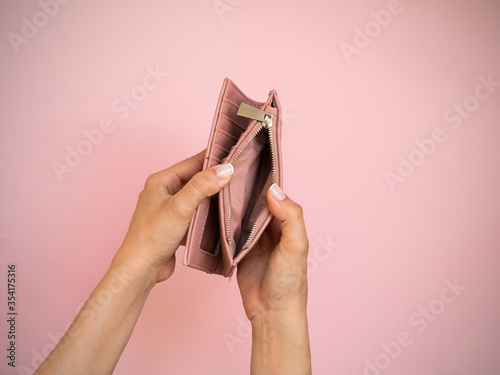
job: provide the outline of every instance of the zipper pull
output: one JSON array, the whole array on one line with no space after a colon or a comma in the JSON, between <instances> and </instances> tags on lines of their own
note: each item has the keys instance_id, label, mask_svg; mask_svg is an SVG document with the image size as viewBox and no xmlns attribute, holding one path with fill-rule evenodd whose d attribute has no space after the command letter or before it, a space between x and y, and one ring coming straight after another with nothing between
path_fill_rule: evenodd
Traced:
<instances>
[{"instance_id":1,"label":"zipper pull","mask_svg":"<svg viewBox=\"0 0 500 375\"><path fill-rule=\"evenodd\" d=\"M273 115L257 108L249 105L243 102L241 102L237 115L248 118L256 120L261 122L265 128L271 128L272 124Z\"/></svg>"}]
</instances>

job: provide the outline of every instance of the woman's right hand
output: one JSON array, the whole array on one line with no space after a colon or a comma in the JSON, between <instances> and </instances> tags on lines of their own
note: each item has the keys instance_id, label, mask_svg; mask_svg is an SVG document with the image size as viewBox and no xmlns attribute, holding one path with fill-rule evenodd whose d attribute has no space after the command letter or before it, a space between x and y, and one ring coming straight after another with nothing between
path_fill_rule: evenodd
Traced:
<instances>
[{"instance_id":1,"label":"woman's right hand","mask_svg":"<svg viewBox=\"0 0 500 375\"><path fill-rule=\"evenodd\" d=\"M251 368L251 374L311 374L311 364L307 320L307 257L309 245L301 206L289 199L275 183L267 192L269 209L274 216L270 226L264 232L258 243L245 257L238 266L237 277L245 311L252 324L253 338Z\"/></svg>"}]
</instances>

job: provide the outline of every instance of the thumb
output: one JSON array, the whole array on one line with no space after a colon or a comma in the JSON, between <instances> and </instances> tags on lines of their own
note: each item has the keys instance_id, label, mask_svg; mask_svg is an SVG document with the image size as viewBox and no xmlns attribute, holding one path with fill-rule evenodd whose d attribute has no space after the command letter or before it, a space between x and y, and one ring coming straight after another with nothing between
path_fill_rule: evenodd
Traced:
<instances>
[{"instance_id":1,"label":"thumb","mask_svg":"<svg viewBox=\"0 0 500 375\"><path fill-rule=\"evenodd\" d=\"M197 207L204 199L217 193L228 183L234 172L234 168L230 163L225 163L207 169L197 173L186 183L184 187L168 200L169 211L174 215L176 219L185 224L189 223Z\"/></svg>"},{"instance_id":2,"label":"thumb","mask_svg":"<svg viewBox=\"0 0 500 375\"><path fill-rule=\"evenodd\" d=\"M281 223L281 231L280 246L286 252L290 251L294 253L300 253L307 256L309 245L303 215L302 207L287 196L277 184L273 184L268 190L267 195L268 205L271 212Z\"/></svg>"}]
</instances>

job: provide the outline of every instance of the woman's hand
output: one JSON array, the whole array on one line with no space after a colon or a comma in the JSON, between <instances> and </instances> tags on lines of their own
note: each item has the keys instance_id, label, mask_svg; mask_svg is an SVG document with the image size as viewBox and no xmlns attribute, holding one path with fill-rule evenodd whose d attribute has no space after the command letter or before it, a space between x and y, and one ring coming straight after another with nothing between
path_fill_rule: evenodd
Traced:
<instances>
[{"instance_id":1,"label":"woman's hand","mask_svg":"<svg viewBox=\"0 0 500 375\"><path fill-rule=\"evenodd\" d=\"M307 267L308 241L301 207L286 196L277 185L273 185L267 192L269 208L274 217L273 221L263 234L255 248L251 250L239 264L237 274L238 282L245 311L252 324L252 351L251 374L302 374L311 374L311 362L308 333L307 316Z\"/></svg>"},{"instance_id":2,"label":"woman's hand","mask_svg":"<svg viewBox=\"0 0 500 375\"><path fill-rule=\"evenodd\" d=\"M150 291L157 282L165 280L172 275L175 265L175 252L185 236L190 221L197 206L203 199L216 193L228 182L232 174L232 166L225 164L201 171L205 153L204 151L148 178L144 189L141 193L126 238L115 256L109 269L92 293L61 340L36 371L36 375L55 374L111 374L128 341Z\"/></svg>"},{"instance_id":3,"label":"woman's hand","mask_svg":"<svg viewBox=\"0 0 500 375\"><path fill-rule=\"evenodd\" d=\"M124 265L133 264L139 264L143 266L146 272L157 272L157 283L168 279L174 271L175 265L175 251L185 238L188 226L195 210L202 200L219 192L229 181L233 172L233 167L229 164L222 164L202 171L205 150L202 152L148 177L144 189L140 194L136 208L132 218L128 232L121 247L114 258L112 266L116 264Z\"/></svg>"},{"instance_id":4,"label":"woman's hand","mask_svg":"<svg viewBox=\"0 0 500 375\"><path fill-rule=\"evenodd\" d=\"M282 312L286 310L305 310L307 302L307 265L308 241L301 207L286 196L277 185L272 185L267 194L269 207L274 216L272 223L263 234L257 245L246 256L240 263L237 274L239 285L244 307L248 317L252 322L267 314Z\"/></svg>"}]
</instances>

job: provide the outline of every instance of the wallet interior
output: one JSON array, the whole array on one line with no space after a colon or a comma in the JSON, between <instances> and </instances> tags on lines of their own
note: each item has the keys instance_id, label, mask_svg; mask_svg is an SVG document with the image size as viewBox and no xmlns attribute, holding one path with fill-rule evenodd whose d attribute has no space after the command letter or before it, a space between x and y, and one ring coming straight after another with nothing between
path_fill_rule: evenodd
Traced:
<instances>
[{"instance_id":1,"label":"wallet interior","mask_svg":"<svg viewBox=\"0 0 500 375\"><path fill-rule=\"evenodd\" d=\"M258 228L257 224L264 215L269 213L267 206L267 190L272 183L272 155L268 129L264 128L260 122L237 116L235 109L239 106L230 100L226 99L222 111L220 129L218 135L224 142L216 143L218 155L216 162L231 162L234 167L234 173L228 185L223 189L222 194L217 194L211 198L200 246L203 250L216 255L220 248L220 236L214 237L213 233L218 233L217 226L222 215L228 246L234 259L249 242ZM227 146L229 140L232 144L231 148ZM218 204L218 199L222 199L222 204Z\"/></svg>"},{"instance_id":2,"label":"wallet interior","mask_svg":"<svg viewBox=\"0 0 500 375\"><path fill-rule=\"evenodd\" d=\"M256 229L259 217L267 210L267 200L266 196L267 190L271 184L272 158L270 147L268 130L256 124L257 134L250 142L244 140L243 144L236 146L235 155L241 152L234 163L234 174L227 187L228 195L227 210L230 215L227 222L227 238L233 252L233 257L237 256L242 249L248 244Z\"/></svg>"}]
</instances>

